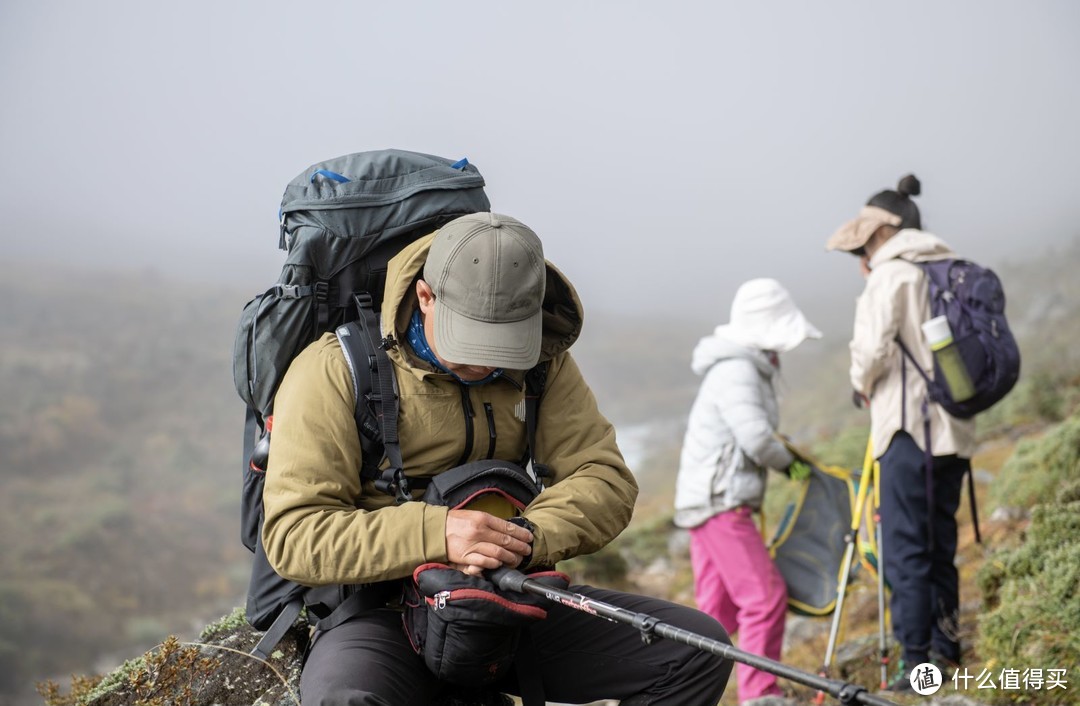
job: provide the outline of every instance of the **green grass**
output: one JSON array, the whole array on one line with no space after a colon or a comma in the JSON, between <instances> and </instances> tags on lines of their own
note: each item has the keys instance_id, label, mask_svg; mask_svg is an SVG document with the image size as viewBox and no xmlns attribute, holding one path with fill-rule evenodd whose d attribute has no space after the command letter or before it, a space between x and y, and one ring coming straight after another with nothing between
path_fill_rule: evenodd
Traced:
<instances>
[{"instance_id":1,"label":"green grass","mask_svg":"<svg viewBox=\"0 0 1080 706\"><path fill-rule=\"evenodd\" d=\"M1070 688L1080 682L1080 528L1080 478L1061 487L1055 500L1035 507L1024 540L992 556L984 565L978 576L987 608L979 622L976 649L986 664L1023 671L1031 669L1066 669ZM1038 704L1075 704L1075 695L1069 691L1047 690L1040 692ZM994 694L1001 703L1023 700L1024 696L1000 690Z\"/></svg>"},{"instance_id":2,"label":"green grass","mask_svg":"<svg viewBox=\"0 0 1080 706\"><path fill-rule=\"evenodd\" d=\"M1072 479L1080 478L1080 413L1060 423L1041 438L1033 438L1020 441L1013 455L1004 465L992 488L991 499L995 506L1010 506L1026 508L1038 503L1051 502L1063 484Z\"/></svg>"}]
</instances>

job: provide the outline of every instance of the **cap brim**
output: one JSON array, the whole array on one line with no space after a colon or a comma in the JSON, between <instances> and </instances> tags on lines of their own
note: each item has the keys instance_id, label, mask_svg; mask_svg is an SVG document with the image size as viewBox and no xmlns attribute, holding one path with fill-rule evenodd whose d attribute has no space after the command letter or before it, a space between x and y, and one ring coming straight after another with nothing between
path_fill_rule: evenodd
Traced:
<instances>
[{"instance_id":1,"label":"cap brim","mask_svg":"<svg viewBox=\"0 0 1080 706\"><path fill-rule=\"evenodd\" d=\"M899 226L901 222L900 218L894 214L876 207L864 207L857 217L843 224L828 240L826 244L826 251L838 250L850 252L865 246L875 231L883 225Z\"/></svg>"},{"instance_id":2,"label":"cap brim","mask_svg":"<svg viewBox=\"0 0 1080 706\"><path fill-rule=\"evenodd\" d=\"M524 370L534 367L539 360L542 334L542 310L537 310L533 315L518 321L491 323L470 318L453 311L436 298L435 306L434 344L439 356L445 360L456 364Z\"/></svg>"},{"instance_id":3,"label":"cap brim","mask_svg":"<svg viewBox=\"0 0 1080 706\"><path fill-rule=\"evenodd\" d=\"M848 252L855 250L865 245L875 230L882 225L881 221L865 218L856 218L845 223L829 238L826 244L826 250L836 250Z\"/></svg>"}]
</instances>

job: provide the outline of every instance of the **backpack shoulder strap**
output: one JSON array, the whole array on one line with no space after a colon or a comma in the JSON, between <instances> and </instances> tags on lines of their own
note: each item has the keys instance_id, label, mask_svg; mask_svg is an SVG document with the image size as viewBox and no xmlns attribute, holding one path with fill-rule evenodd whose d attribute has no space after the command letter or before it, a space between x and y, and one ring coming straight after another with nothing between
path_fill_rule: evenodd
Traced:
<instances>
[{"instance_id":1,"label":"backpack shoulder strap","mask_svg":"<svg viewBox=\"0 0 1080 706\"><path fill-rule=\"evenodd\" d=\"M351 322L337 328L335 332L352 376L355 399L354 417L360 437L362 453L362 462L361 477L371 481L378 473L378 466L385 454L383 449L381 429L370 403L372 395L375 362L363 332L356 322Z\"/></svg>"},{"instance_id":2,"label":"backpack shoulder strap","mask_svg":"<svg viewBox=\"0 0 1080 706\"><path fill-rule=\"evenodd\" d=\"M929 266L930 262L917 262L900 258L894 258L900 261L908 263L916 267L923 272L929 288L932 296L934 287L940 286L939 280L935 275L935 268ZM921 367L909 348L897 334L894 338L902 352L902 357L905 357L912 362L912 367L920 374L928 385L932 384L931 378ZM906 380L903 385L906 389ZM907 370L901 370L903 374Z\"/></svg>"},{"instance_id":3,"label":"backpack shoulder strap","mask_svg":"<svg viewBox=\"0 0 1080 706\"><path fill-rule=\"evenodd\" d=\"M916 263L926 275L928 285L932 298L937 291L947 301L952 298L950 277L950 273L954 263L961 262L960 258L950 257L945 259L920 262Z\"/></svg>"},{"instance_id":4,"label":"backpack shoulder strap","mask_svg":"<svg viewBox=\"0 0 1080 706\"><path fill-rule=\"evenodd\" d=\"M914 369L921 375L928 385L932 384L932 380L929 375L925 372L919 364L910 350L900 337L898 334L894 340L897 343L901 350L903 355L907 357L911 362Z\"/></svg>"},{"instance_id":5,"label":"backpack shoulder strap","mask_svg":"<svg viewBox=\"0 0 1080 706\"><path fill-rule=\"evenodd\" d=\"M537 461L536 454L536 431L539 406L546 384L549 368L549 361L542 361L526 372L524 380L525 386L525 409L528 452L538 485L542 488L544 478L552 475L549 467Z\"/></svg>"},{"instance_id":6,"label":"backpack shoulder strap","mask_svg":"<svg viewBox=\"0 0 1080 706\"><path fill-rule=\"evenodd\" d=\"M396 344L391 337L383 339L380 334L379 319L369 295L362 293L355 296L359 319L339 327L336 333L353 378L356 401L354 412L364 457L361 473L363 478L373 480L379 489L394 495L401 502L411 499L404 474L397 428L398 402L393 366L385 352ZM387 470L380 471L379 466L384 457L390 461Z\"/></svg>"}]
</instances>

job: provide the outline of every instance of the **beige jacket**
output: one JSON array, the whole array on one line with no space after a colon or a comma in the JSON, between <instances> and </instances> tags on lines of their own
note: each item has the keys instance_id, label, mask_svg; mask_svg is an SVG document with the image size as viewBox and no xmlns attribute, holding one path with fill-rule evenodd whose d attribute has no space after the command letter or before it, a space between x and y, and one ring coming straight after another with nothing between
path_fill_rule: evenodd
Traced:
<instances>
[{"instance_id":1,"label":"beige jacket","mask_svg":"<svg viewBox=\"0 0 1080 706\"><path fill-rule=\"evenodd\" d=\"M933 375L932 357L920 325L930 318L928 285L923 271L912 263L956 257L955 253L939 238L922 230L904 229L883 244L870 260L871 271L857 303L853 338L850 344L851 358L850 377L853 388L870 398L871 434L875 456L880 457L887 449L895 433L905 429L925 451L923 402L927 395L927 384L895 342L899 335L927 374ZM974 420L960 420L949 415L937 405L930 403L929 408L932 453L936 456L955 454L970 459L976 445Z\"/></svg>"},{"instance_id":2,"label":"beige jacket","mask_svg":"<svg viewBox=\"0 0 1080 706\"><path fill-rule=\"evenodd\" d=\"M354 394L345 359L334 335L328 333L305 349L291 365L276 396L270 456L265 485L263 542L269 562L281 576L308 585L366 583L403 577L424 562L447 562L445 536L447 509L413 501L399 505L359 477L361 448L353 416ZM551 361L538 421L536 458L551 468L555 477L524 513L536 527L532 563L549 563L598 550L620 533L628 523L639 490L616 445L614 427L600 414L594 397L567 350L579 334L582 322L581 306L570 283L549 263L541 359ZM471 460L493 457L506 460L522 459L526 448L523 373L511 370L487 385L465 386L414 357L406 343L390 350L400 397L399 434L406 476L431 476L455 466L466 448L466 395L472 411ZM383 310L384 336L392 321L394 337L400 342L416 302L413 282L423 267L432 238L428 236L406 248L389 265Z\"/></svg>"}]
</instances>

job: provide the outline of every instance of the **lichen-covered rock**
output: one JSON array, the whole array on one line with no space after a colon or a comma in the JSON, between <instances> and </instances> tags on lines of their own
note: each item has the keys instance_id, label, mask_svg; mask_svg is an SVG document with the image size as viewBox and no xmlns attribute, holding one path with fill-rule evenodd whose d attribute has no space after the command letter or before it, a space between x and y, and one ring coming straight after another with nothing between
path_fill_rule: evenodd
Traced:
<instances>
[{"instance_id":1,"label":"lichen-covered rock","mask_svg":"<svg viewBox=\"0 0 1080 706\"><path fill-rule=\"evenodd\" d=\"M172 637L141 657L126 663L103 679L86 697L75 699L82 706L299 706L299 685L303 657L309 637L309 629L303 616L292 626L266 662L249 654L263 636L246 622L242 608L238 608L229 615L206 627L196 642L182 643ZM434 706L512 706L513 700L504 694L463 689L459 693L447 694Z\"/></svg>"},{"instance_id":2,"label":"lichen-covered rock","mask_svg":"<svg viewBox=\"0 0 1080 706\"><path fill-rule=\"evenodd\" d=\"M198 641L191 643L166 642L137 660L132 660L104 678L85 703L89 706L131 706L135 704L182 704L189 706L299 706L299 681L303 654L308 638L307 624L299 620L288 632L266 662L249 654L263 634L252 629L244 618L242 608L238 610L205 628Z\"/></svg>"}]
</instances>

